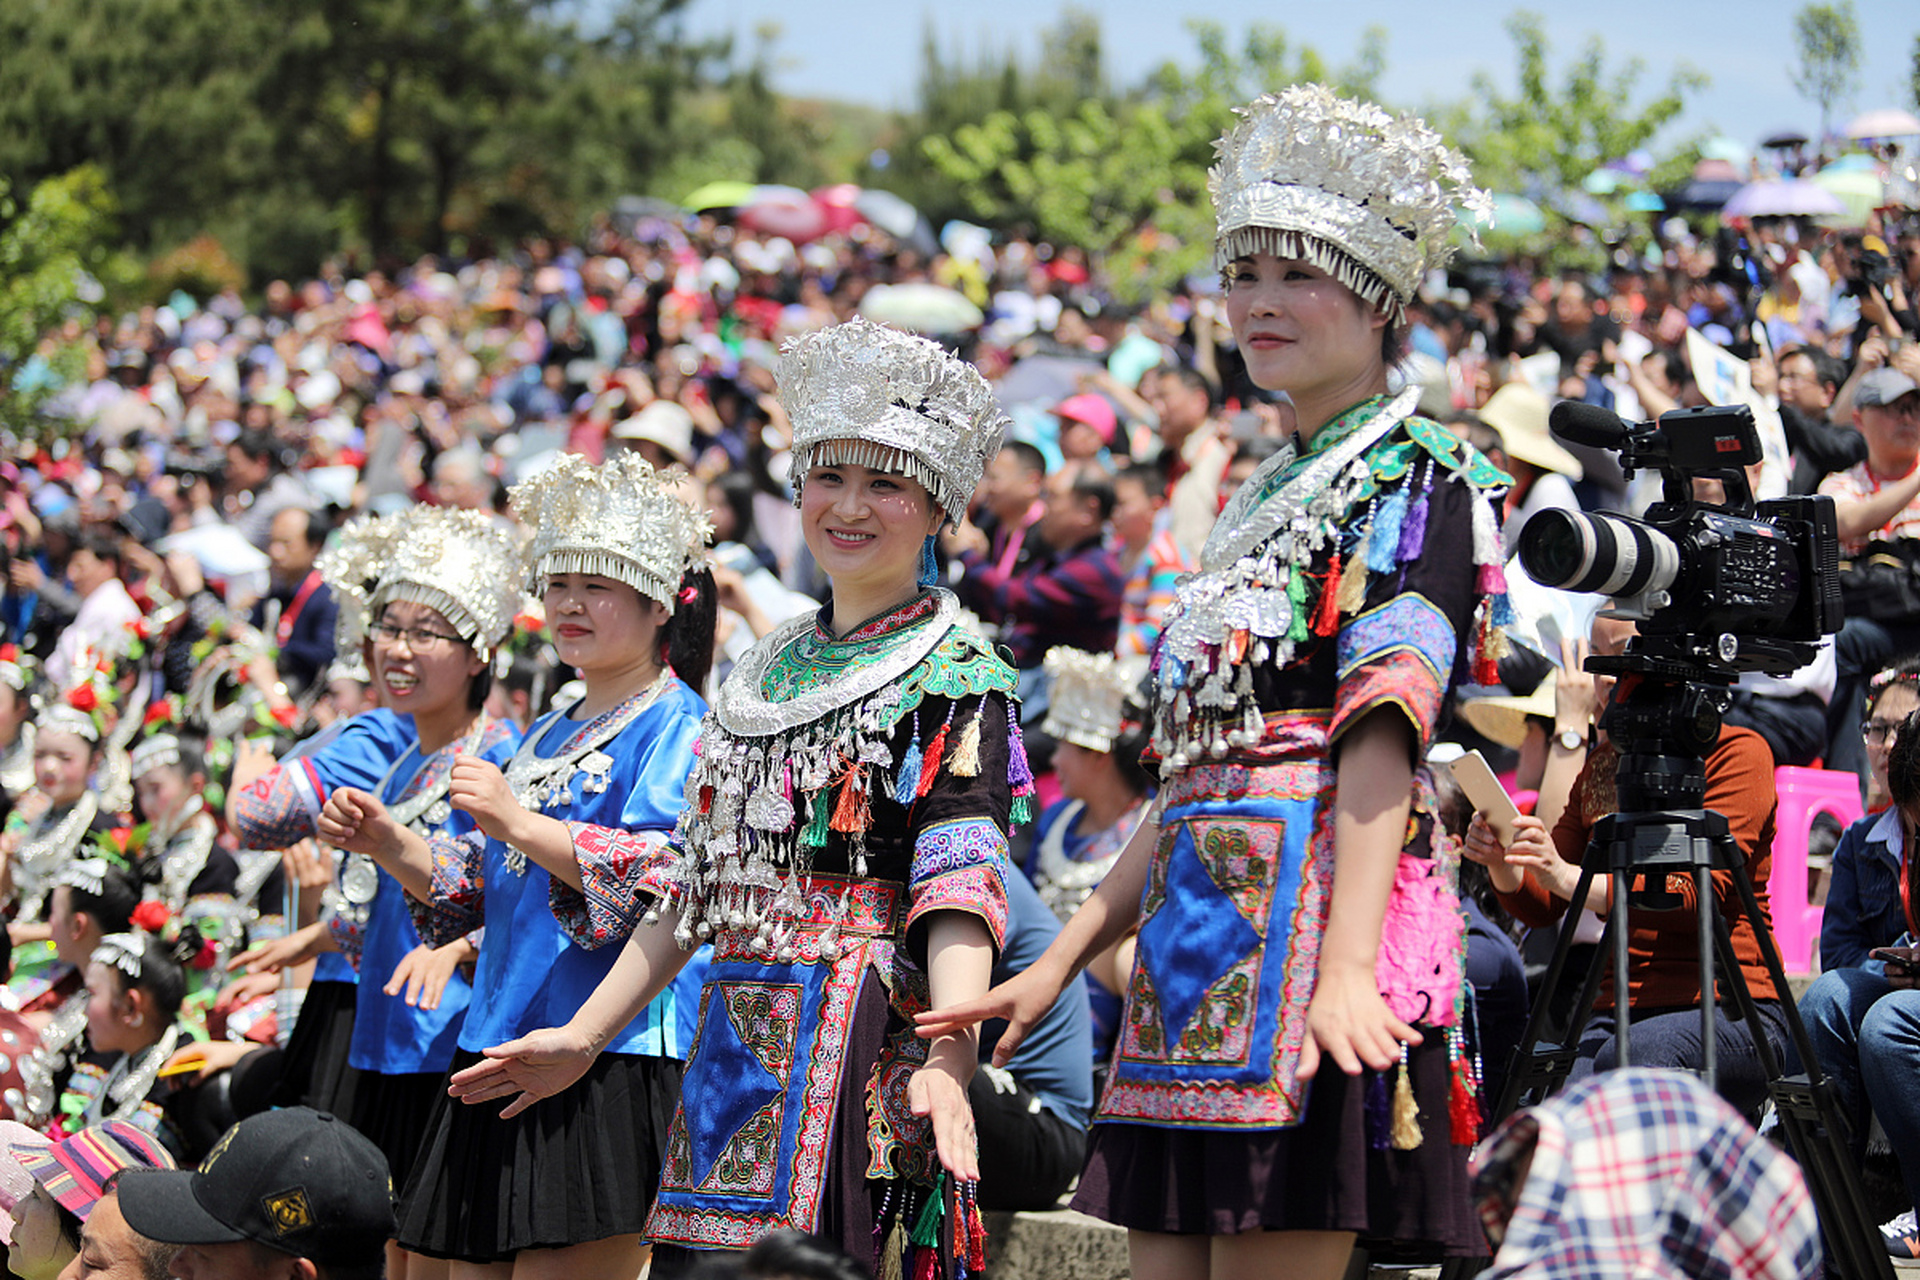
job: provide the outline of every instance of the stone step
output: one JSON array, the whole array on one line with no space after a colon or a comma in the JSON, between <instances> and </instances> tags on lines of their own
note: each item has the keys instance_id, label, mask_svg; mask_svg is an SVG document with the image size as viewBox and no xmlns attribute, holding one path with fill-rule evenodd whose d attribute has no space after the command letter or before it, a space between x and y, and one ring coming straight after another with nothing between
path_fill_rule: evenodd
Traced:
<instances>
[{"instance_id":1,"label":"stone step","mask_svg":"<svg viewBox=\"0 0 1920 1280\"><path fill-rule=\"evenodd\" d=\"M988 1213L983 1215L988 1234L986 1280L1129 1280L1130 1273L1125 1230L1067 1208L1048 1212ZM1367 1280L1439 1280L1439 1267L1369 1267Z\"/></svg>"}]
</instances>

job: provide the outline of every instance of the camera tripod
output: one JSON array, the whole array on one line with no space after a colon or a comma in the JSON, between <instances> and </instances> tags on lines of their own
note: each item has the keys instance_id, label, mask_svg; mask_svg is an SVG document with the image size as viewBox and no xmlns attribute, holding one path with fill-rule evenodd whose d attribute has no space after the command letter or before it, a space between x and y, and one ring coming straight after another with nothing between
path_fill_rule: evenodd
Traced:
<instances>
[{"instance_id":1,"label":"camera tripod","mask_svg":"<svg viewBox=\"0 0 1920 1280\"><path fill-rule=\"evenodd\" d=\"M1791 997L1777 947L1769 929L1755 927L1756 940L1804 1070L1800 1075L1786 1076L1760 1021L1755 1001L1733 948L1726 916L1713 908L1712 870L1728 871L1748 920L1764 921L1740 848L1721 813L1700 809L1618 814L1602 820L1596 828L1571 902L1584 903L1594 876L1604 867L1616 887L1596 960L1589 969L1564 1038L1557 1048L1539 1048L1549 1014L1549 999L1564 974L1580 912L1570 907L1496 1114L1504 1118L1527 1098L1537 1101L1561 1086L1576 1064L1578 1044L1598 994L1604 966L1598 958L1611 952L1617 1019L1616 1041L1619 1065L1631 1063L1631 1020L1625 994L1628 990L1629 902L1644 890L1620 891L1635 876L1656 882L1673 873L1691 873L1696 890L1704 1079L1712 1086L1717 1076L1715 962L1736 1003L1736 1018L1744 1018L1792 1153L1800 1163L1817 1209L1829 1269L1854 1280L1892 1280L1892 1263L1867 1209L1851 1154L1849 1125L1836 1100L1833 1082L1822 1073Z\"/></svg>"}]
</instances>

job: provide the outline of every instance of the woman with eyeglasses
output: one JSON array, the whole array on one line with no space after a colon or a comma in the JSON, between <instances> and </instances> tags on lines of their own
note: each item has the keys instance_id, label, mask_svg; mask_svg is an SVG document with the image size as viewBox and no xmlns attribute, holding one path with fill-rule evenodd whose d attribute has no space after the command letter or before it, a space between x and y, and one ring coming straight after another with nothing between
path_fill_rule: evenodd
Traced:
<instances>
[{"instance_id":1,"label":"woman with eyeglasses","mask_svg":"<svg viewBox=\"0 0 1920 1280\"><path fill-rule=\"evenodd\" d=\"M706 521L636 455L595 466L570 454L511 492L513 509L532 528L532 565L559 658L580 673L585 693L537 721L505 769L465 753L453 767L450 800L478 825L466 837L427 839L397 820L404 815L364 788L334 791L318 824L325 842L375 859L412 896L414 918L429 941L448 941L484 925L471 1002L453 1061L456 1071L478 1060L480 1049L571 1017L607 974L637 920L638 873L663 846L680 811L704 705L696 692L711 665L715 593L703 561ZM687 1043L676 995L669 990L621 1026L582 1088L514 1115L452 1104L443 1087L436 1098L419 1161L401 1199L398 1240L411 1252L452 1260L453 1276L554 1280L636 1275L647 1259L639 1238L664 1159Z\"/></svg>"},{"instance_id":2,"label":"woman with eyeglasses","mask_svg":"<svg viewBox=\"0 0 1920 1280\"><path fill-rule=\"evenodd\" d=\"M1820 943L1822 973L1867 964L1871 949L1893 942L1906 929L1900 882L1908 847L1897 807L1886 804L1853 823L1842 835L1833 852ZM1883 804L1892 790L1889 769L1897 729L1920 707L1920 661L1911 660L1877 674L1871 682L1867 716L1860 727L1871 779L1869 802Z\"/></svg>"},{"instance_id":3,"label":"woman with eyeglasses","mask_svg":"<svg viewBox=\"0 0 1920 1280\"><path fill-rule=\"evenodd\" d=\"M241 792L234 807L238 830L249 847L280 847L313 835L323 804L339 788L363 788L389 805L396 819L421 836L458 836L472 829L474 820L448 800L455 760L465 757L506 763L520 742L517 726L484 713L494 657L518 610L523 559L517 541L478 512L423 507L348 525L317 565L341 606L342 646L351 647L357 631L381 708L356 717L324 745L285 763ZM326 1100L385 1153L397 1187L404 1185L419 1153L435 1100L441 1093L472 993L463 971L474 962L477 947L464 936L423 944L400 884L362 855L348 854L319 921L239 958L257 973L320 958L288 1055L298 1073L309 1053L316 1058L316 1084L339 1079L338 1054L352 1071L350 1093ZM446 1275L444 1264L389 1250L388 1276L397 1280Z\"/></svg>"}]
</instances>

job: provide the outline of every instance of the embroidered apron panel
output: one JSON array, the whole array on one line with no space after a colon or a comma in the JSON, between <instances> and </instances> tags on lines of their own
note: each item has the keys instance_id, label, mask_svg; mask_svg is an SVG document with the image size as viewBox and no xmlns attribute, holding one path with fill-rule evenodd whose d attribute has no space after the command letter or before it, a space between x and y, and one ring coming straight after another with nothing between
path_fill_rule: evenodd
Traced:
<instances>
[{"instance_id":1,"label":"embroidered apron panel","mask_svg":"<svg viewBox=\"0 0 1920 1280\"><path fill-rule=\"evenodd\" d=\"M1101 1120L1199 1127L1276 1127L1296 1123L1304 1109L1305 1087L1294 1080L1312 989L1332 870L1331 843L1315 833L1327 809L1334 775L1323 758L1262 765L1204 765L1187 770L1171 783L1142 905L1142 922L1120 1039L1099 1116Z\"/></svg>"},{"instance_id":2,"label":"embroidered apron panel","mask_svg":"<svg viewBox=\"0 0 1920 1280\"><path fill-rule=\"evenodd\" d=\"M789 964L766 959L753 950L754 933L731 929L717 937L683 1082L683 1098L699 1098L698 1107L678 1107L669 1134L661 1186L646 1227L648 1239L696 1248L745 1248L768 1230L785 1227L811 1232L817 1228L848 1042L866 967L886 952L898 912L898 885L818 875L809 884L810 918L794 939L800 957ZM832 961L821 955L821 938L830 917L826 904L848 892L848 917L840 923L840 955Z\"/></svg>"}]
</instances>

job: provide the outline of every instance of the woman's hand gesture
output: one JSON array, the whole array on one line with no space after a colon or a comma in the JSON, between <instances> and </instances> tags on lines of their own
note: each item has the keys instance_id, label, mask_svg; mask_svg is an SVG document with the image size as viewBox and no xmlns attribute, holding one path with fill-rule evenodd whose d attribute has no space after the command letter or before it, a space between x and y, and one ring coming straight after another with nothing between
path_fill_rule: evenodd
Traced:
<instances>
[{"instance_id":1,"label":"woman's hand gesture","mask_svg":"<svg viewBox=\"0 0 1920 1280\"><path fill-rule=\"evenodd\" d=\"M946 1065L930 1060L909 1078L907 1094L910 1109L914 1115L929 1118L932 1124L937 1154L943 1167L955 1178L972 1181L979 1178L977 1139L966 1087Z\"/></svg>"},{"instance_id":2,"label":"woman's hand gesture","mask_svg":"<svg viewBox=\"0 0 1920 1280\"><path fill-rule=\"evenodd\" d=\"M383 990L389 997L403 994L407 1005L431 1011L438 1008L446 986L460 966L474 953L464 938L444 947L434 948L422 943L401 959Z\"/></svg>"},{"instance_id":3,"label":"woman's hand gesture","mask_svg":"<svg viewBox=\"0 0 1920 1280\"><path fill-rule=\"evenodd\" d=\"M500 1114L503 1119L517 1115L541 1099L554 1096L578 1081L591 1065L597 1053L585 1036L568 1027L538 1029L523 1037L483 1050L483 1060L451 1075L448 1094L469 1106L506 1097L513 1097Z\"/></svg>"},{"instance_id":4,"label":"woman's hand gesture","mask_svg":"<svg viewBox=\"0 0 1920 1280\"><path fill-rule=\"evenodd\" d=\"M1419 1032L1394 1014L1379 992L1371 965L1341 965L1323 959L1307 1011L1308 1037L1303 1045L1296 1076L1310 1080L1319 1070L1323 1057L1328 1057L1347 1075L1357 1075L1364 1067L1383 1072L1399 1061L1402 1044L1417 1045L1423 1041Z\"/></svg>"},{"instance_id":5,"label":"woman's hand gesture","mask_svg":"<svg viewBox=\"0 0 1920 1280\"><path fill-rule=\"evenodd\" d=\"M318 837L327 844L351 853L362 853L380 860L396 857L402 846L402 827L376 798L369 793L352 788L340 788L330 796L316 823Z\"/></svg>"},{"instance_id":6,"label":"woman's hand gesture","mask_svg":"<svg viewBox=\"0 0 1920 1280\"><path fill-rule=\"evenodd\" d=\"M1009 1023L996 1042L992 1064L1001 1068L1012 1059L1025 1035L1045 1016L1059 996L1063 986L1050 978L1037 963L977 998L916 1015L916 1033L924 1040L961 1032L989 1019L1002 1018Z\"/></svg>"},{"instance_id":7,"label":"woman's hand gesture","mask_svg":"<svg viewBox=\"0 0 1920 1280\"><path fill-rule=\"evenodd\" d=\"M480 829L490 838L508 840L510 826L527 812L514 798L501 770L493 764L477 756L461 754L456 757L449 779L448 798L453 807L471 815Z\"/></svg>"}]
</instances>

